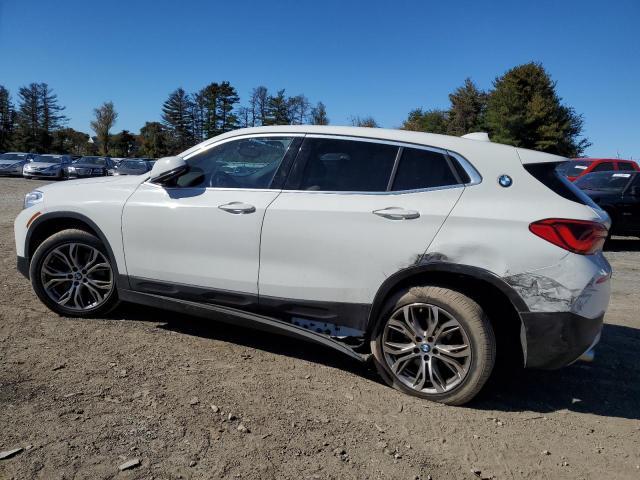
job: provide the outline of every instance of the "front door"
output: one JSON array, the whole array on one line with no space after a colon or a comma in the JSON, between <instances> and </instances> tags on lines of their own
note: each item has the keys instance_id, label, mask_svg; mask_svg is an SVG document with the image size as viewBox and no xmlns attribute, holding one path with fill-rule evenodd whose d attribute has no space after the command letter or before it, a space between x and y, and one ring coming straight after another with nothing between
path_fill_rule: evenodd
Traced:
<instances>
[{"instance_id":1,"label":"front door","mask_svg":"<svg viewBox=\"0 0 640 480\"><path fill-rule=\"evenodd\" d=\"M294 137L254 136L224 142L185 158L191 169L171 184L163 186L146 182L141 185L126 203L123 213L122 226L127 272L133 278L132 287L144 290L144 285L151 285L150 290L158 290L158 286L166 285L167 293L179 295L188 291L206 295L210 289L214 301L216 291L239 292L256 296L259 262L260 231L266 208L281 192L273 183L288 152L291 156ZM188 287L201 287L195 290Z\"/></svg>"}]
</instances>

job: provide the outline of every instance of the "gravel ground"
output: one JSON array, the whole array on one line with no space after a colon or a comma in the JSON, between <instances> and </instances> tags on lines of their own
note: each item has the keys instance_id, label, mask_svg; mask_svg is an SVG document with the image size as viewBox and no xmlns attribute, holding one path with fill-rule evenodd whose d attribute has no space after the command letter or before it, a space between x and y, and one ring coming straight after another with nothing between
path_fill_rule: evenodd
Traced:
<instances>
[{"instance_id":1,"label":"gravel ground","mask_svg":"<svg viewBox=\"0 0 640 480\"><path fill-rule=\"evenodd\" d=\"M581 363L553 372L520 371L495 375L479 398L466 407L447 407L408 397L382 385L370 368L332 351L286 338L150 309L128 306L103 319L81 320L57 317L38 302L27 281L16 272L12 224L25 193L43 182L0 178L0 447L0 451L24 449L0 462L0 478L123 478L263 478L506 479L640 479L640 315L638 311L640 268L640 241L617 239L606 254L614 268L612 303L594 364Z\"/></svg>"}]
</instances>

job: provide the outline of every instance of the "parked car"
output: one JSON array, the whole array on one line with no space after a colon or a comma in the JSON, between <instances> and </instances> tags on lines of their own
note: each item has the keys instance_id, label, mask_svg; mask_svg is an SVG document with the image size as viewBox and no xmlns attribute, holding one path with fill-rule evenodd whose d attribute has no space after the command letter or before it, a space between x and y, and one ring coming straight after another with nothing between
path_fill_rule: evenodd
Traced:
<instances>
[{"instance_id":1,"label":"parked car","mask_svg":"<svg viewBox=\"0 0 640 480\"><path fill-rule=\"evenodd\" d=\"M572 182L584 175L594 172L609 171L640 171L640 168L636 162L631 160L607 159L577 158L566 162L558 166L558 171L565 176Z\"/></svg>"},{"instance_id":2,"label":"parked car","mask_svg":"<svg viewBox=\"0 0 640 480\"><path fill-rule=\"evenodd\" d=\"M0 175L22 176L23 166L32 160L33 154L21 152L8 152L0 155Z\"/></svg>"},{"instance_id":3,"label":"parked car","mask_svg":"<svg viewBox=\"0 0 640 480\"><path fill-rule=\"evenodd\" d=\"M138 175L143 174L151 170L153 162L148 159L139 158L141 159L126 159L124 160L114 168L111 174L114 175Z\"/></svg>"},{"instance_id":4,"label":"parked car","mask_svg":"<svg viewBox=\"0 0 640 480\"><path fill-rule=\"evenodd\" d=\"M581 358L591 358L609 301L611 268L601 252L610 217L577 188L554 171L562 157L484 141L398 130L304 125L240 129L214 137L176 156L158 160L148 176L107 177L45 186L29 193L15 224L18 269L31 280L35 293L48 308L63 316L87 317L106 314L122 300L226 321L242 327L253 326L324 344L361 361L371 359L387 384L409 394L448 404L463 404L477 395L493 369L497 350L503 355L516 345L519 358L530 368L557 368Z\"/></svg>"},{"instance_id":5,"label":"parked car","mask_svg":"<svg viewBox=\"0 0 640 480\"><path fill-rule=\"evenodd\" d=\"M609 214L612 224L609 230L611 234L626 236L640 236L640 172L598 172L585 175L579 178L574 184L580 188L596 203Z\"/></svg>"},{"instance_id":6,"label":"parked car","mask_svg":"<svg viewBox=\"0 0 640 480\"><path fill-rule=\"evenodd\" d=\"M64 168L72 162L70 155L63 155L43 154L41 155L35 155L31 162L25 164L23 168L22 175L26 178L39 177L60 179L64 179Z\"/></svg>"},{"instance_id":7,"label":"parked car","mask_svg":"<svg viewBox=\"0 0 640 480\"><path fill-rule=\"evenodd\" d=\"M115 166L109 157L91 156L84 156L72 162L72 164L67 166L64 171L65 178L69 179L76 178L82 178L102 176L108 175L110 170Z\"/></svg>"}]
</instances>

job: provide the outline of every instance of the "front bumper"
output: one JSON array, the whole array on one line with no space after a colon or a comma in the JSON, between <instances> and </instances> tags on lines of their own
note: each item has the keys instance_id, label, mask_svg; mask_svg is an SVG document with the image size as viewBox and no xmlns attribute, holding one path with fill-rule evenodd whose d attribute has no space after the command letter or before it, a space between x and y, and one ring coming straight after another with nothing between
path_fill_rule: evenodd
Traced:
<instances>
[{"instance_id":1,"label":"front bumper","mask_svg":"<svg viewBox=\"0 0 640 480\"><path fill-rule=\"evenodd\" d=\"M0 176L22 176L23 173L22 166L11 169L7 168L1 168L0 166Z\"/></svg>"},{"instance_id":2,"label":"front bumper","mask_svg":"<svg viewBox=\"0 0 640 480\"><path fill-rule=\"evenodd\" d=\"M604 314L591 318L584 317L571 312L521 312L523 344L527 368L555 369L571 364L597 344L601 333Z\"/></svg>"},{"instance_id":3,"label":"front bumper","mask_svg":"<svg viewBox=\"0 0 640 480\"><path fill-rule=\"evenodd\" d=\"M47 178L58 177L61 175L61 171L59 170L51 172L39 171L29 171L25 170L24 172L23 170L23 176L28 177L42 177Z\"/></svg>"},{"instance_id":4,"label":"front bumper","mask_svg":"<svg viewBox=\"0 0 640 480\"><path fill-rule=\"evenodd\" d=\"M17 256L17 268L18 272L22 274L25 278L29 279L30 278L29 269L29 262L27 258L19 256Z\"/></svg>"}]
</instances>

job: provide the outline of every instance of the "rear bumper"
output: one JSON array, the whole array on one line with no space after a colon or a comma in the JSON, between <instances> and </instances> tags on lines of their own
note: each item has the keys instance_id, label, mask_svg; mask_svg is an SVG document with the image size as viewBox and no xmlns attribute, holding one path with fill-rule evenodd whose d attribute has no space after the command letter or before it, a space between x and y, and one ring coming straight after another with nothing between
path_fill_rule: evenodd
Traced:
<instances>
[{"instance_id":1,"label":"rear bumper","mask_svg":"<svg viewBox=\"0 0 640 480\"><path fill-rule=\"evenodd\" d=\"M594 346L598 342L602 328L604 314L591 318L584 317L571 312L521 312L523 344L527 368L555 369L571 364Z\"/></svg>"}]
</instances>

